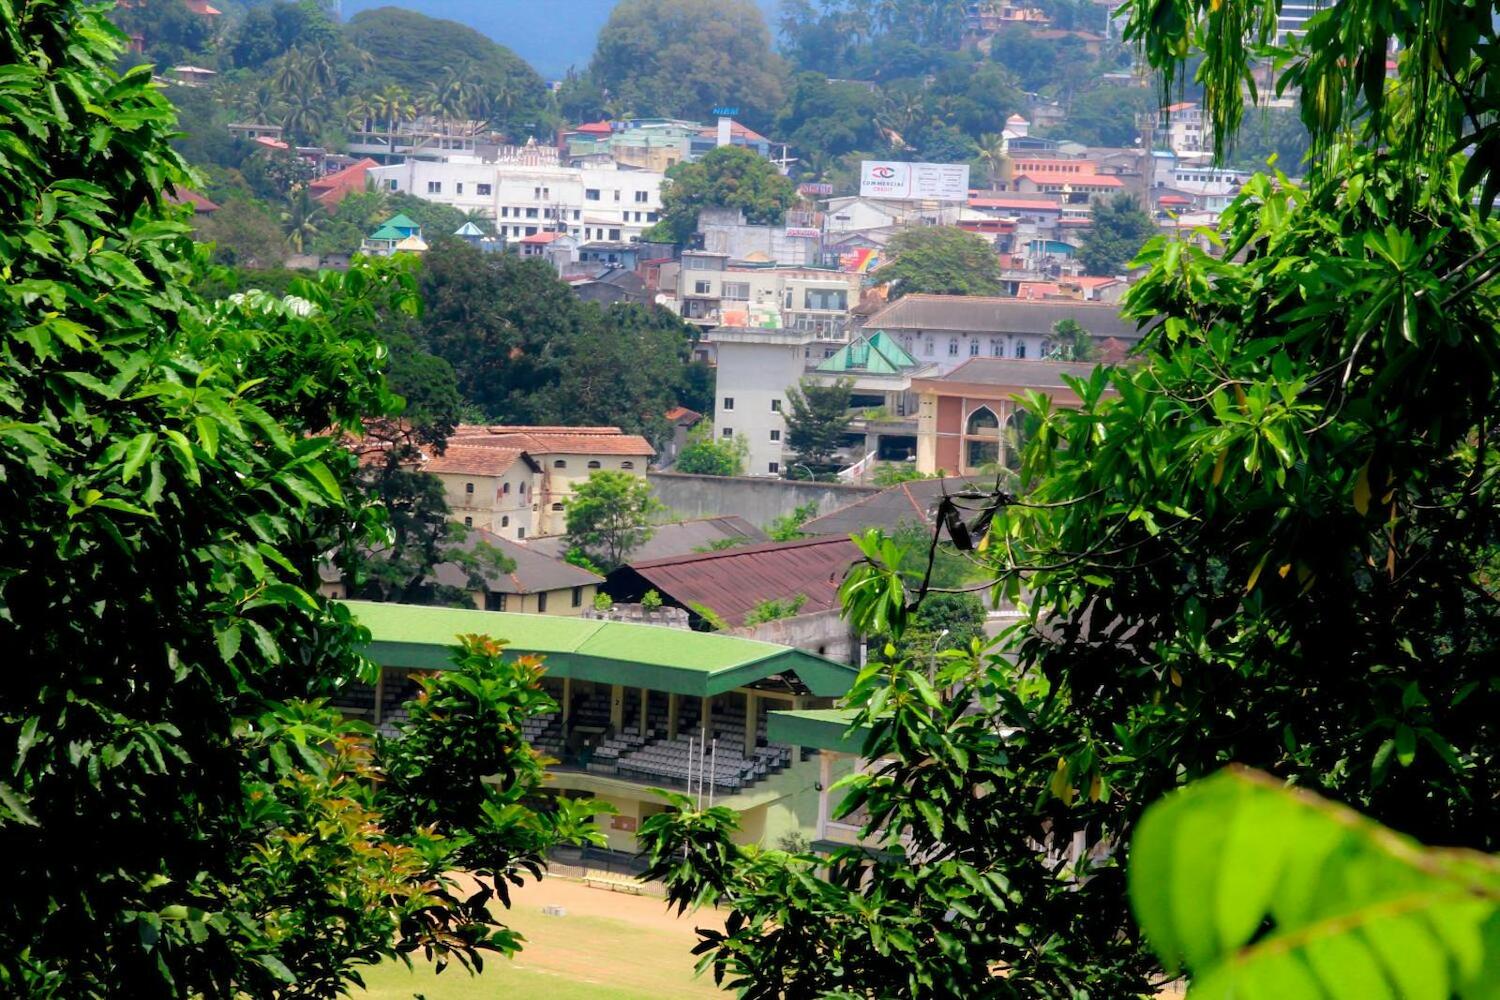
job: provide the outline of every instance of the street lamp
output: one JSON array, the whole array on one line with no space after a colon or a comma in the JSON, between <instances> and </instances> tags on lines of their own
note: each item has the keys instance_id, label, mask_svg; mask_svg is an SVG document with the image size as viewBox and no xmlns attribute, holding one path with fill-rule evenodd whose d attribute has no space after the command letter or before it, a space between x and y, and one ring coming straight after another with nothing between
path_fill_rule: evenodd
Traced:
<instances>
[{"instance_id":1,"label":"street lamp","mask_svg":"<svg viewBox=\"0 0 1500 1000\"><path fill-rule=\"evenodd\" d=\"M810 468L810 467L802 463L795 463L790 467L794 470L798 468L806 470L808 479L810 481L816 481L816 476Z\"/></svg>"}]
</instances>

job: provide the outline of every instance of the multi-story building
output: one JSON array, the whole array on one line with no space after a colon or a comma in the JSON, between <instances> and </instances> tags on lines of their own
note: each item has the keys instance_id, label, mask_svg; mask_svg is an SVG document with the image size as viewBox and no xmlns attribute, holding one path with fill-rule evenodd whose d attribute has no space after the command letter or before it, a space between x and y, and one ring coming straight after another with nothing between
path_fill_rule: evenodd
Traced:
<instances>
[{"instance_id":1,"label":"multi-story building","mask_svg":"<svg viewBox=\"0 0 1500 1000\"><path fill-rule=\"evenodd\" d=\"M625 434L616 426L464 426L458 428L450 438L449 450L493 450L522 452L535 472L527 492L530 502L531 528L526 535L561 534L566 530L566 504L575 494L577 485L598 470L615 470L643 477L656 451L643 436Z\"/></svg>"},{"instance_id":2,"label":"multi-story building","mask_svg":"<svg viewBox=\"0 0 1500 1000\"><path fill-rule=\"evenodd\" d=\"M778 476L787 471L785 452L787 389L798 385L805 372L810 335L796 330L722 327L711 332L717 351L715 414L715 433L725 439L742 438L748 446L746 473L759 476Z\"/></svg>"},{"instance_id":3,"label":"multi-story building","mask_svg":"<svg viewBox=\"0 0 1500 1000\"><path fill-rule=\"evenodd\" d=\"M452 518L469 526L483 529L503 538L520 541L538 533L532 507L535 485L543 470L538 461L518 448L464 446L456 440L440 455L429 456L422 469L436 476L443 484L445 496Z\"/></svg>"},{"instance_id":4,"label":"multi-story building","mask_svg":"<svg viewBox=\"0 0 1500 1000\"><path fill-rule=\"evenodd\" d=\"M1182 102L1167 106L1164 110L1168 146L1174 152L1180 155L1184 154L1212 152L1214 148L1213 130L1212 123L1200 105L1194 102Z\"/></svg>"},{"instance_id":5,"label":"multi-story building","mask_svg":"<svg viewBox=\"0 0 1500 1000\"><path fill-rule=\"evenodd\" d=\"M554 147L504 147L491 156L456 156L437 161L415 159L367 170L373 184L379 190L406 193L465 211L478 211L493 220L496 234L514 240L546 231L566 233L581 242L634 240L659 220L662 173L624 168L612 162L576 167L561 163Z\"/></svg>"},{"instance_id":6,"label":"multi-story building","mask_svg":"<svg viewBox=\"0 0 1500 1000\"><path fill-rule=\"evenodd\" d=\"M721 126L685 120L664 118L640 118L618 121L600 121L583 124L562 133L559 144L568 157L608 156L618 163L662 173L676 163L695 160L720 144L741 146L769 159L771 155L771 140L730 119Z\"/></svg>"}]
</instances>

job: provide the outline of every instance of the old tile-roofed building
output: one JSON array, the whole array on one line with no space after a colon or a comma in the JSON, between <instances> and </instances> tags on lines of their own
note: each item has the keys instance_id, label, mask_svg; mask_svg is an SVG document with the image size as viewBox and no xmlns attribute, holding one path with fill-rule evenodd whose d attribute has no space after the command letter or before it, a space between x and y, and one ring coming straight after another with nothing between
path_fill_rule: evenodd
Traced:
<instances>
[{"instance_id":1,"label":"old tile-roofed building","mask_svg":"<svg viewBox=\"0 0 1500 1000\"><path fill-rule=\"evenodd\" d=\"M809 534L845 536L877 527L890 531L905 523L931 523L933 507L942 495L963 490L972 480L960 476L914 480L898 484L806 522L801 529Z\"/></svg>"},{"instance_id":2,"label":"old tile-roofed building","mask_svg":"<svg viewBox=\"0 0 1500 1000\"><path fill-rule=\"evenodd\" d=\"M577 615L592 607L593 599L602 578L586 570L534 550L530 547L481 529L473 529L460 545L471 553L482 543L490 545L514 564L508 572L484 566L480 571L485 583L485 592L474 594L476 606L487 610ZM433 578L443 585L469 589L469 573L457 563L445 562L434 567Z\"/></svg>"},{"instance_id":3,"label":"old tile-roofed building","mask_svg":"<svg viewBox=\"0 0 1500 1000\"><path fill-rule=\"evenodd\" d=\"M855 543L845 537L825 537L781 543L769 543L632 563L609 574L604 589L618 600L637 601L648 590L656 590L666 603L693 611L693 605L705 606L732 627L744 625L746 615L764 601L805 599L798 613L807 614L838 608L837 591L849 566L860 557Z\"/></svg>"},{"instance_id":4,"label":"old tile-roofed building","mask_svg":"<svg viewBox=\"0 0 1500 1000\"><path fill-rule=\"evenodd\" d=\"M366 171L371 167L380 165L374 159L366 157L342 169L311 181L308 186L313 199L328 209L336 205L348 194L364 191L367 185Z\"/></svg>"},{"instance_id":5,"label":"old tile-roofed building","mask_svg":"<svg viewBox=\"0 0 1500 1000\"><path fill-rule=\"evenodd\" d=\"M460 441L449 445L442 454L429 456L422 466L423 470L436 474L456 474L494 476L502 476L523 458L524 451L519 448L493 447L465 447Z\"/></svg>"},{"instance_id":6,"label":"old tile-roofed building","mask_svg":"<svg viewBox=\"0 0 1500 1000\"><path fill-rule=\"evenodd\" d=\"M1054 324L1063 319L1075 320L1098 338L1113 336L1125 340L1138 340L1140 335L1133 321L1123 318L1114 305L1083 302L1057 301L1027 302L1011 297L912 294L901 297L870 317L865 326L894 333L947 332L983 334L1014 333L1041 336L1050 335Z\"/></svg>"}]
</instances>

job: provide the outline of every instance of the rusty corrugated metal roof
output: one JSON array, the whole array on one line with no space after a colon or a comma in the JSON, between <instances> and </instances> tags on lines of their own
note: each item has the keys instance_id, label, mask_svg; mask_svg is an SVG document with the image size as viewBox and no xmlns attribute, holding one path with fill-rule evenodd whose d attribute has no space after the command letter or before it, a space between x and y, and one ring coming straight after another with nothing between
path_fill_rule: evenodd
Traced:
<instances>
[{"instance_id":1,"label":"rusty corrugated metal roof","mask_svg":"<svg viewBox=\"0 0 1500 1000\"><path fill-rule=\"evenodd\" d=\"M628 568L647 580L657 591L685 606L696 603L710 608L732 626L742 625L747 613L764 601L793 599L801 593L808 598L799 611L802 615L838 607L837 591L849 566L861 557L858 548L847 538L822 538L739 547L719 551L631 563Z\"/></svg>"}]
</instances>

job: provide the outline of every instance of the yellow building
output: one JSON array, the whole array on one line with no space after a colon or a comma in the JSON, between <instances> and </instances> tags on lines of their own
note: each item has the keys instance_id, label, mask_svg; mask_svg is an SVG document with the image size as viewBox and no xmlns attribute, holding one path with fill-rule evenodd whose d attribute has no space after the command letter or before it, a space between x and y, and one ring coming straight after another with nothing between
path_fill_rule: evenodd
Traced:
<instances>
[{"instance_id":1,"label":"yellow building","mask_svg":"<svg viewBox=\"0 0 1500 1000\"><path fill-rule=\"evenodd\" d=\"M494 447L466 447L456 440L440 455L432 455L423 463L423 470L434 475L442 482L447 503L453 519L510 540L523 540L537 533L533 494L542 470L538 462L518 448Z\"/></svg>"}]
</instances>

